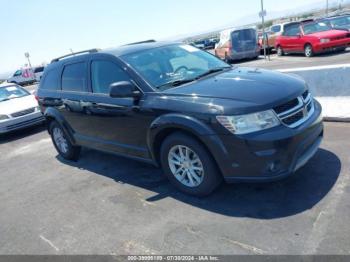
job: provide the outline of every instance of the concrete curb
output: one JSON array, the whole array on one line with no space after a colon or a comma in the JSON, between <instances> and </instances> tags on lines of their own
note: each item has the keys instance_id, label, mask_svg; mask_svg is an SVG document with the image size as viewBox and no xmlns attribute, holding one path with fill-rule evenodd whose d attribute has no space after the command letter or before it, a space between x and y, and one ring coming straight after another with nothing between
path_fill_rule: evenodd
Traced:
<instances>
[{"instance_id":1,"label":"concrete curb","mask_svg":"<svg viewBox=\"0 0 350 262\"><path fill-rule=\"evenodd\" d=\"M277 70L281 72L296 75L304 79L307 83L310 89L310 91L321 104L323 108L324 119L330 121L335 121L350 122L350 64L340 64L338 65L321 66L285 69Z\"/></svg>"}]
</instances>

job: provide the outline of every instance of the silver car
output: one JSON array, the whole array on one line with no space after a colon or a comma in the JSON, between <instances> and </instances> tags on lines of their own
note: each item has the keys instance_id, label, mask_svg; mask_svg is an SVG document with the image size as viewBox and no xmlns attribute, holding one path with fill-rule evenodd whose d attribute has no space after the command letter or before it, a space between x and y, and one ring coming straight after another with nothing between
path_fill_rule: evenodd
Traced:
<instances>
[{"instance_id":1,"label":"silver car","mask_svg":"<svg viewBox=\"0 0 350 262\"><path fill-rule=\"evenodd\" d=\"M9 132L15 130L43 123L44 119L34 95L31 94L20 86L11 83L8 83L0 85L0 134Z\"/></svg>"}]
</instances>

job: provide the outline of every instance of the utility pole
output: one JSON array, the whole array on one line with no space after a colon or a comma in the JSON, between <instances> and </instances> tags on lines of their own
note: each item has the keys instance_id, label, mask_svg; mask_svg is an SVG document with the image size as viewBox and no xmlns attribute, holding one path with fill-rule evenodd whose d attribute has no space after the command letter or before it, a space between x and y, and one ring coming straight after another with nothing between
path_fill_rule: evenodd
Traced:
<instances>
[{"instance_id":1,"label":"utility pole","mask_svg":"<svg viewBox=\"0 0 350 262\"><path fill-rule=\"evenodd\" d=\"M28 61L29 67L32 68L31 62L30 61L30 57L29 59L30 55L29 52L27 52L24 54Z\"/></svg>"},{"instance_id":2,"label":"utility pole","mask_svg":"<svg viewBox=\"0 0 350 262\"><path fill-rule=\"evenodd\" d=\"M326 17L328 17L329 1L327 0L326 1Z\"/></svg>"},{"instance_id":3,"label":"utility pole","mask_svg":"<svg viewBox=\"0 0 350 262\"><path fill-rule=\"evenodd\" d=\"M264 58L266 61L266 46L265 29L265 21L264 17L266 16L266 10L264 10L263 0L261 0L261 12L259 14L260 18L261 16L262 22L262 36L264 52Z\"/></svg>"}]
</instances>

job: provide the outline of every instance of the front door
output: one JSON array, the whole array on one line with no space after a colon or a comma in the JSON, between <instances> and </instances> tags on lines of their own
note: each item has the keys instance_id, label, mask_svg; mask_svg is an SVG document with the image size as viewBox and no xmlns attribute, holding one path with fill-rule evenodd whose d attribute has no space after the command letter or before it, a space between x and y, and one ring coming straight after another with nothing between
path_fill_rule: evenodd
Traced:
<instances>
[{"instance_id":1,"label":"front door","mask_svg":"<svg viewBox=\"0 0 350 262\"><path fill-rule=\"evenodd\" d=\"M91 93L83 98L80 105L84 114L84 128L81 132L80 140L101 149L132 155L137 157L148 158L148 154L146 137L151 118L141 110L142 101L136 104L134 98L113 98L109 96L109 88L110 84L120 81L131 81L129 76L113 59L103 58L94 58L89 63L89 75L90 89Z\"/></svg>"}]
</instances>

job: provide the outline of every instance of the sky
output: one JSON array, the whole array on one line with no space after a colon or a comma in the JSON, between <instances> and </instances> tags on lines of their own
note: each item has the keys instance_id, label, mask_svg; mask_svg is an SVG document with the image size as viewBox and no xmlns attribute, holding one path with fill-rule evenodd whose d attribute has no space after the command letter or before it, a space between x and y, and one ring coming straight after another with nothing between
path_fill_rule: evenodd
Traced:
<instances>
[{"instance_id":1,"label":"sky","mask_svg":"<svg viewBox=\"0 0 350 262\"><path fill-rule=\"evenodd\" d=\"M222 0L218 1L200 0L29 0L0 0L1 13L0 24L1 37L0 42L0 73L11 72L26 63L24 53L29 52L32 65L37 65L43 62L50 62L52 58L69 53L70 49L77 51L92 48L103 48L117 46L126 43L148 39L164 39L179 35L194 33L212 29L236 21L245 16L260 13L260 0ZM286 5L286 0L264 0L265 8L269 13L289 9L320 1L321 0L294 0Z\"/></svg>"}]
</instances>

